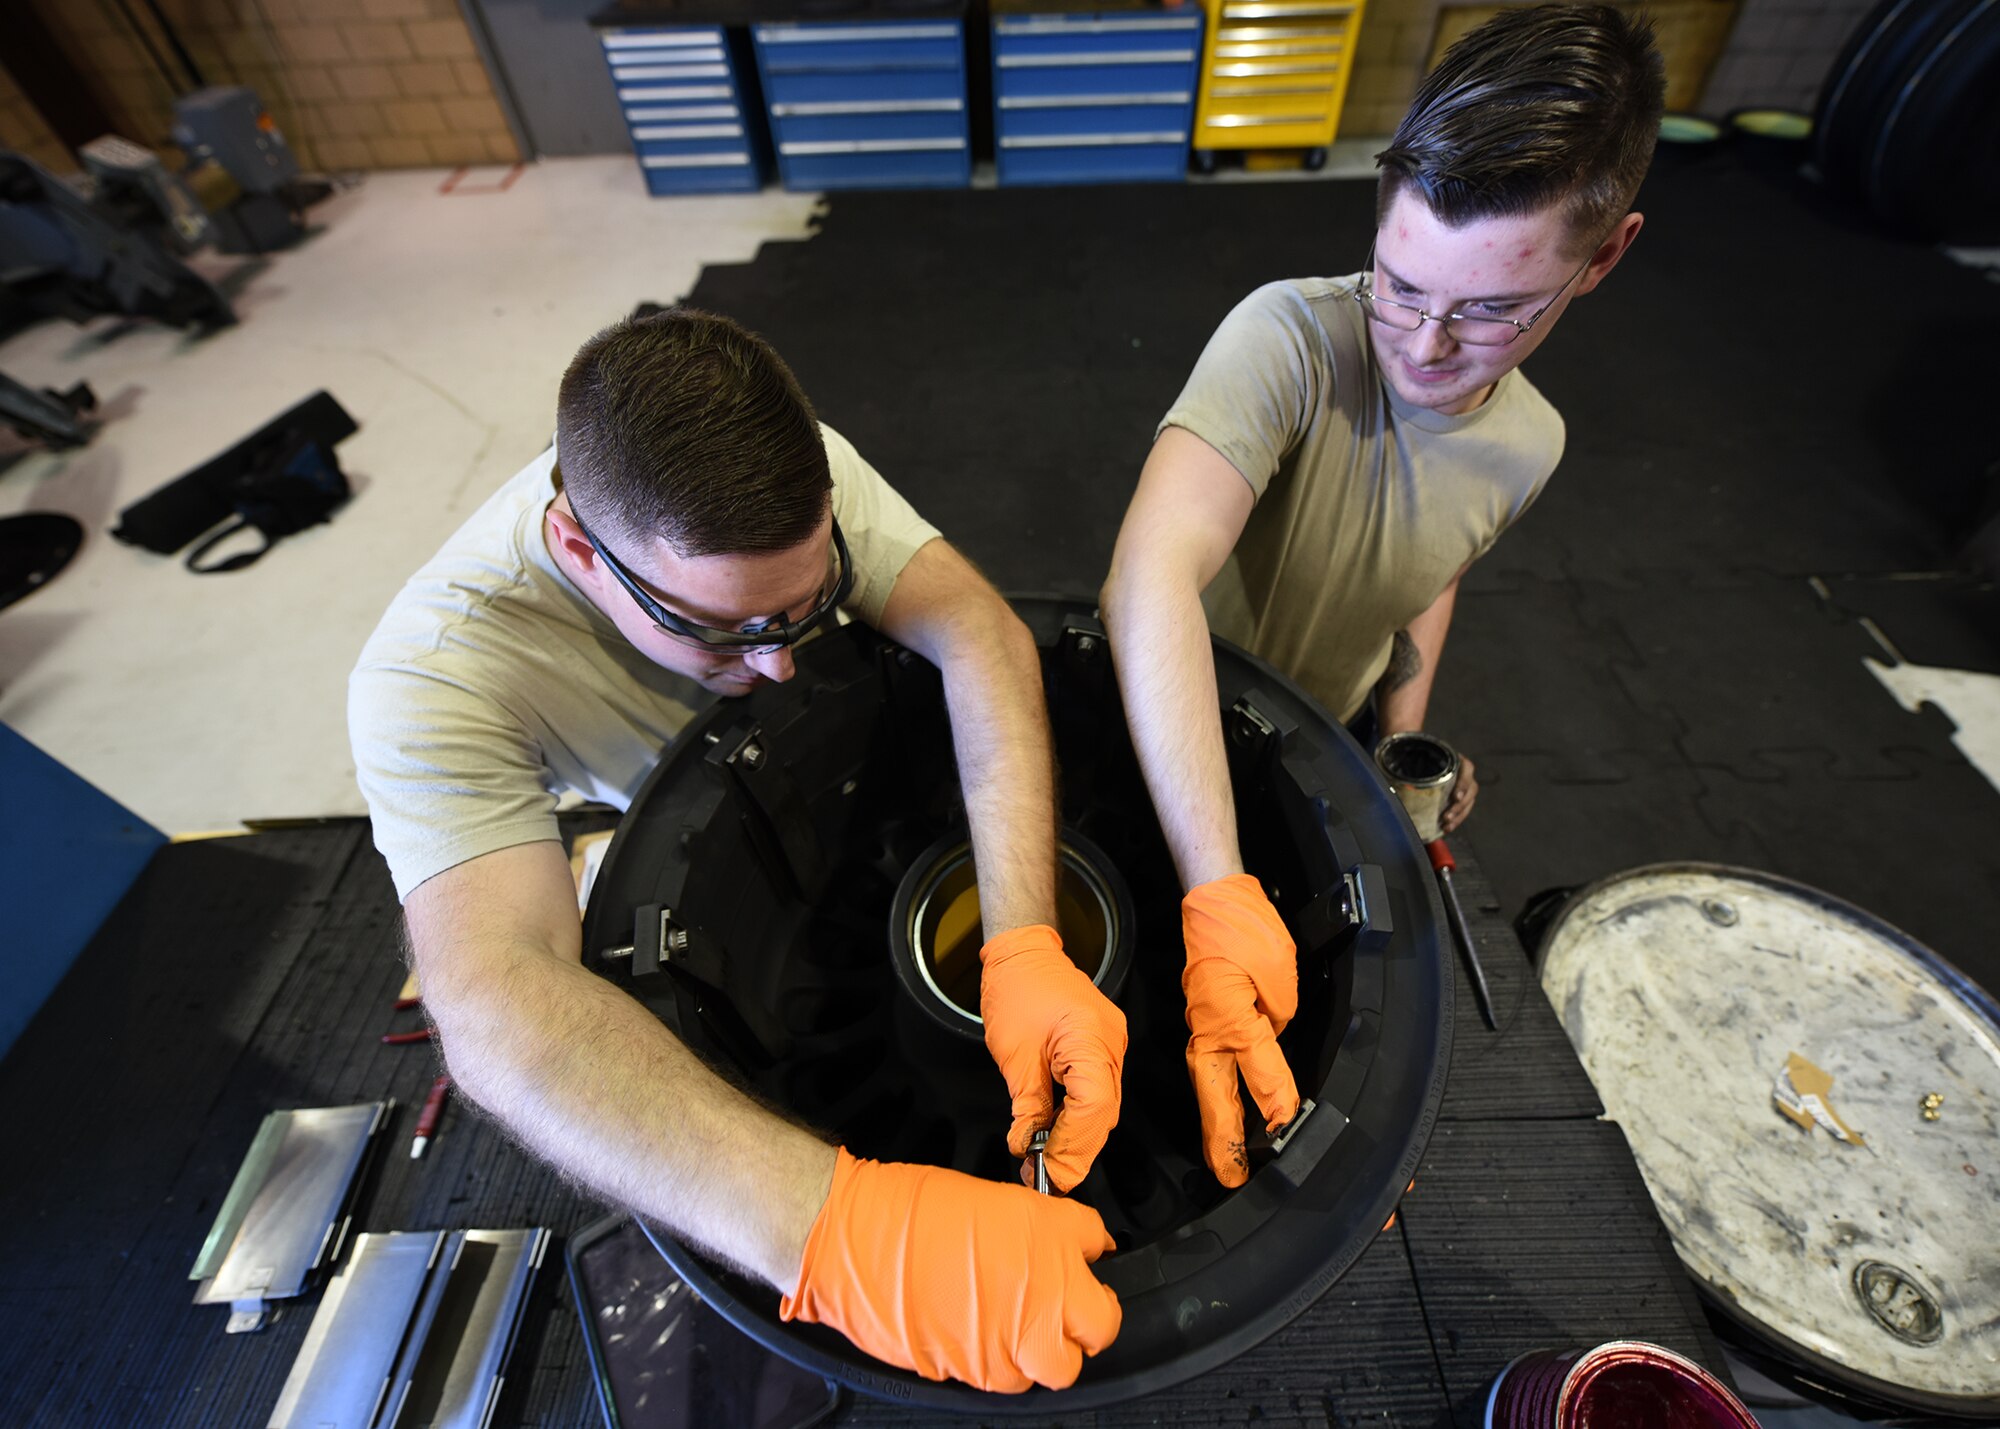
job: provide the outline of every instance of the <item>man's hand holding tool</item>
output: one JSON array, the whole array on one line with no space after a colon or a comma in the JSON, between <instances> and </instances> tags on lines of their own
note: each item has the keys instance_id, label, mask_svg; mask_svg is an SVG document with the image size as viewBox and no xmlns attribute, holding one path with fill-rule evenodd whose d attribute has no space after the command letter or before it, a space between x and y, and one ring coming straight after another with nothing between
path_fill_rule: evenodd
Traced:
<instances>
[{"instance_id":1,"label":"man's hand holding tool","mask_svg":"<svg viewBox=\"0 0 2000 1429\"><path fill-rule=\"evenodd\" d=\"M1248 1179L1248 1162L1239 1079L1246 1083L1271 1133L1291 1122L1299 1111L1299 1092L1276 1038L1297 1011L1298 981L1295 945L1256 878L1239 873L1196 886L1181 902L1187 962L1182 979L1190 1034L1185 1056L1200 1110L1205 1160L1223 1186L1238 1187Z\"/></svg>"},{"instance_id":2,"label":"man's hand holding tool","mask_svg":"<svg viewBox=\"0 0 2000 1429\"><path fill-rule=\"evenodd\" d=\"M1067 1192L1085 1177L1118 1120L1127 1032L1124 1015L1067 956L1055 928L1040 923L1014 929L989 940L982 949L981 1010L986 1044L1010 1091L1013 1118L1007 1141L1010 1155L1026 1159L1037 1131L1049 1132L1044 1158L1047 1178L1057 1191ZM1055 1108L1054 1084L1065 1090L1061 1112ZM1023 1180L1032 1184L1033 1167L1024 1160Z\"/></svg>"},{"instance_id":3,"label":"man's hand holding tool","mask_svg":"<svg viewBox=\"0 0 2000 1429\"><path fill-rule=\"evenodd\" d=\"M987 1390L1020 1393L1035 1383L1063 1389L1075 1381L1084 1359L1111 1344L1123 1320L1116 1294L1097 1280L1088 1266L1115 1246L1097 1213L1082 1203L935 1167L861 1160L841 1149L828 1196L808 1234L795 1289L781 1300L780 1317L829 1325L874 1356L934 1380L954 1378Z\"/></svg>"}]
</instances>

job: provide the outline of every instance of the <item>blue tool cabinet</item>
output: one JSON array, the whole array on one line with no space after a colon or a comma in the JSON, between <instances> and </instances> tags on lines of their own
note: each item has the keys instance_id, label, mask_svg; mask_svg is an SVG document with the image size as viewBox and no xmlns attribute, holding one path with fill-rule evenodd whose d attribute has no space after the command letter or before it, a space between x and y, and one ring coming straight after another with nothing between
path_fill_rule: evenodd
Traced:
<instances>
[{"instance_id":1,"label":"blue tool cabinet","mask_svg":"<svg viewBox=\"0 0 2000 1429\"><path fill-rule=\"evenodd\" d=\"M1202 14L1192 9L1187 13L1066 13L1002 15L993 20L993 66L997 179L1002 185L1184 179L1202 48Z\"/></svg>"},{"instance_id":2,"label":"blue tool cabinet","mask_svg":"<svg viewBox=\"0 0 2000 1429\"><path fill-rule=\"evenodd\" d=\"M718 25L617 27L600 30L600 38L639 164L653 195L759 190L764 178L766 149L755 102L746 102L745 89L726 31Z\"/></svg>"},{"instance_id":3,"label":"blue tool cabinet","mask_svg":"<svg viewBox=\"0 0 2000 1429\"><path fill-rule=\"evenodd\" d=\"M965 186L970 180L970 157L963 27L959 18L929 20L823 21L754 25L752 35L782 183L791 190Z\"/></svg>"}]
</instances>

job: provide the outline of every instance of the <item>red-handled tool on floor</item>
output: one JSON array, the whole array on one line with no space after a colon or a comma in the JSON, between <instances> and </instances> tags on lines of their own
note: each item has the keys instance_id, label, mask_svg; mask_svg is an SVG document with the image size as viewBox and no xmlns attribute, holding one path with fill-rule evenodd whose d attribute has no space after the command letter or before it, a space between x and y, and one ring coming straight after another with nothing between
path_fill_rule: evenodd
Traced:
<instances>
[{"instance_id":1,"label":"red-handled tool on floor","mask_svg":"<svg viewBox=\"0 0 2000 1429\"><path fill-rule=\"evenodd\" d=\"M1489 1029L1497 1031L1498 1027L1487 983L1454 884L1455 861L1442 837L1429 841L1425 846L1442 892L1448 919L1459 947L1482 1017Z\"/></svg>"}]
</instances>

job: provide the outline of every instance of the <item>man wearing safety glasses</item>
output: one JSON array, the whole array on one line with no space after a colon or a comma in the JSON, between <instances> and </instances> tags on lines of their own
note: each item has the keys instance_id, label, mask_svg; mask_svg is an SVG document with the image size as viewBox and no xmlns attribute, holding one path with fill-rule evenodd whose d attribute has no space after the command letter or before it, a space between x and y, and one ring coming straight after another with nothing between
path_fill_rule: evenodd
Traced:
<instances>
[{"instance_id":1,"label":"man wearing safety glasses","mask_svg":"<svg viewBox=\"0 0 2000 1429\"><path fill-rule=\"evenodd\" d=\"M776 352L724 318L673 311L615 326L583 345L560 386L556 445L506 484L402 590L368 644L350 681L350 725L359 779L403 906L424 1002L457 1085L534 1152L607 1199L653 1218L779 1288L785 1316L832 1325L875 1356L922 1373L1004 1391L1066 1386L1119 1329L1119 1303L1087 1264L1114 1247L1098 1215L1083 1204L938 1168L864 1161L769 1112L710 1071L640 1004L582 966L576 900L553 812L564 789L625 807L703 694L736 695L794 674L793 646L845 611L940 667L975 854L984 931L981 1007L987 1043L1011 1093L1013 1155L1048 1128L1047 1172L1060 1190L1081 1181L1117 1119L1126 1032L1122 1015L1067 958L1055 930L1055 774L1035 644L1003 600L838 434L822 425Z\"/></svg>"},{"instance_id":2,"label":"man wearing safety glasses","mask_svg":"<svg viewBox=\"0 0 2000 1429\"><path fill-rule=\"evenodd\" d=\"M1365 268L1349 276L1276 282L1255 292L1224 319L1159 428L1119 535L1101 603L1134 742L1182 882L1189 1070L1201 1112L1205 1159L1225 1185L1242 1185L1247 1172L1240 1076L1272 1131L1297 1115L1298 1090L1275 1040L1298 1003L1294 946L1260 885L1243 870L1217 704L1210 627L1278 666L1364 739L1421 728L1462 574L1537 497L1563 450L1562 420L1516 368L1544 342L1568 306L1603 282L1642 227L1631 205L1649 163L1664 99L1662 65L1647 23L1606 4L1508 9L1458 40L1424 82L1379 163L1375 243ZM1443 826L1454 830L1469 813L1477 789L1467 760Z\"/></svg>"}]
</instances>

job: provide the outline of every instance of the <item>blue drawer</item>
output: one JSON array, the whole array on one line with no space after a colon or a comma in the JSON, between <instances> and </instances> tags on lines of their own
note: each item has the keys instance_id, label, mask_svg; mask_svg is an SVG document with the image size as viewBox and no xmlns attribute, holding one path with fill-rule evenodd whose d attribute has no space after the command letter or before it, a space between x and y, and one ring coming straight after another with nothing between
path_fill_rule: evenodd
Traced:
<instances>
[{"instance_id":1,"label":"blue drawer","mask_svg":"<svg viewBox=\"0 0 2000 1429\"><path fill-rule=\"evenodd\" d=\"M1153 134L1157 143L1188 143L1192 110L1187 104L1172 105L1131 105L1002 111L996 130L1002 138L1029 138L1092 133L1123 136L1139 134Z\"/></svg>"},{"instance_id":2,"label":"blue drawer","mask_svg":"<svg viewBox=\"0 0 2000 1429\"><path fill-rule=\"evenodd\" d=\"M1168 145L1086 145L1034 148L1000 148L997 157L997 179L1004 185L1157 181L1178 183L1185 180L1188 150L1187 143Z\"/></svg>"},{"instance_id":3,"label":"blue drawer","mask_svg":"<svg viewBox=\"0 0 2000 1429\"><path fill-rule=\"evenodd\" d=\"M911 69L961 69L964 39L957 23L922 23L872 22L851 24L829 23L754 26L753 31L761 69L768 75L802 72Z\"/></svg>"},{"instance_id":4,"label":"blue drawer","mask_svg":"<svg viewBox=\"0 0 2000 1429\"><path fill-rule=\"evenodd\" d=\"M1045 69L995 69L995 92L999 100L1058 96L1145 95L1188 94L1190 104L1196 88L1196 68L1189 64L1150 64L1146 65Z\"/></svg>"},{"instance_id":5,"label":"blue drawer","mask_svg":"<svg viewBox=\"0 0 2000 1429\"><path fill-rule=\"evenodd\" d=\"M962 108L966 84L957 68L949 70L890 71L864 75L853 73L784 73L767 75L764 97L775 115L788 106L872 101L884 106L900 102L957 100Z\"/></svg>"},{"instance_id":6,"label":"blue drawer","mask_svg":"<svg viewBox=\"0 0 2000 1429\"><path fill-rule=\"evenodd\" d=\"M718 122L710 124L692 125L643 126L632 132L634 147L643 162L646 158L721 151L748 150L749 140L745 126L740 122Z\"/></svg>"},{"instance_id":7,"label":"blue drawer","mask_svg":"<svg viewBox=\"0 0 2000 1429\"><path fill-rule=\"evenodd\" d=\"M642 170L649 192L655 196L718 192L756 192L762 188L762 176L753 164L746 162L701 167L647 168Z\"/></svg>"},{"instance_id":8,"label":"blue drawer","mask_svg":"<svg viewBox=\"0 0 2000 1429\"><path fill-rule=\"evenodd\" d=\"M918 187L964 187L969 181L969 149L961 143L958 148L934 150L898 150L786 155L781 159L788 188L803 190Z\"/></svg>"},{"instance_id":9,"label":"blue drawer","mask_svg":"<svg viewBox=\"0 0 2000 1429\"><path fill-rule=\"evenodd\" d=\"M967 122L963 112L929 112L877 113L791 117L773 115L772 132L781 156L793 153L793 145L843 141L956 140L963 142L967 135Z\"/></svg>"}]
</instances>

